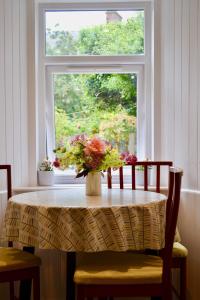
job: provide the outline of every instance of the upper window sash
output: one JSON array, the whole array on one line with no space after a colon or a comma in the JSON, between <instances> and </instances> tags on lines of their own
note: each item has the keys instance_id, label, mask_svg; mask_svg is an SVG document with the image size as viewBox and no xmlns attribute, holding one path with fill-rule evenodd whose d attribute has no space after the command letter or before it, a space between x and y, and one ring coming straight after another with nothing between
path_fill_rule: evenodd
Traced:
<instances>
[{"instance_id":1,"label":"upper window sash","mask_svg":"<svg viewBox=\"0 0 200 300\"><path fill-rule=\"evenodd\" d=\"M97 3L92 2L90 3L64 3L66 4L58 3L49 3L43 4L45 3L39 5L39 37L41 50L40 53L41 57L39 58L46 61L45 62L51 61L52 64L52 58L58 58L62 62L63 62L61 58L67 59L69 57L75 60L75 57L70 55L64 56L47 56L45 52L46 29L45 22L45 15L46 11L55 11L72 10L76 11L101 10L134 10L139 9L144 10L144 21L145 19L144 28L144 54L137 54L131 55L133 54L123 55L116 55L116 58L130 57L128 58L134 57L140 60L142 56L144 61L146 59L146 55L149 57L151 46L150 44L151 40L151 3L147 2L141 2L128 1L124 2ZM92 60L97 56L92 55L85 56ZM109 58L115 56L115 55L105 55ZM80 56L76 56L84 59L85 55L84 56ZM103 57L102 55L98 55L98 57Z\"/></svg>"}]
</instances>

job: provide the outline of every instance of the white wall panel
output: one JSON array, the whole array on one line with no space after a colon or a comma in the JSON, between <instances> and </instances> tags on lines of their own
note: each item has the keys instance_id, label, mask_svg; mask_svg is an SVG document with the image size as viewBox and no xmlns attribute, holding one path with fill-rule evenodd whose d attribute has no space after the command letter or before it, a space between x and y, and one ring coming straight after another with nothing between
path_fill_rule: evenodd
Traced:
<instances>
[{"instance_id":1,"label":"white wall panel","mask_svg":"<svg viewBox=\"0 0 200 300\"><path fill-rule=\"evenodd\" d=\"M198 134L198 139L197 150L198 160L197 164L198 170L198 185L197 187L199 191L200 189L200 116L199 118L200 114L200 77L200 3L198 0L198 26L197 32L198 36L198 40L197 49L198 49L197 54L197 66L198 70L197 75L198 91L197 98L197 104L198 122L198 126L197 130Z\"/></svg>"},{"instance_id":2,"label":"white wall panel","mask_svg":"<svg viewBox=\"0 0 200 300\"><path fill-rule=\"evenodd\" d=\"M14 46L12 54L13 58L13 75L12 73L13 81L13 124L14 128L13 145L14 151L13 155L14 169L14 175L13 173L14 178L18 178L18 184L21 184L21 178L22 180L21 172L22 174L21 165L21 150L22 146L20 142L21 138L21 125L19 120L21 120L21 98L20 100L21 94L21 83L20 68L21 70L20 61L20 38L19 40L20 32L20 11L19 0L16 0L12 6L12 18L14 26L13 27L12 41Z\"/></svg>"},{"instance_id":3,"label":"white wall panel","mask_svg":"<svg viewBox=\"0 0 200 300\"><path fill-rule=\"evenodd\" d=\"M0 3L0 135L1 139L0 144L0 163L4 162L6 159L6 145L5 141L6 137L6 127L5 108L5 70L4 47L2 46L4 43L4 34L5 36L4 27L4 1L1 0Z\"/></svg>"},{"instance_id":4,"label":"white wall panel","mask_svg":"<svg viewBox=\"0 0 200 300\"><path fill-rule=\"evenodd\" d=\"M182 40L182 14L179 12L182 12L182 0L176 0L174 4L174 12L175 10L174 16L175 20L174 29L175 27L174 34L174 39L175 47L174 56L174 60L176 63L174 65L174 97L173 102L174 100L174 111L175 109L174 120L175 124L176 124L174 132L174 150L175 160L177 164L177 165L181 165L182 163L183 158L180 152L179 146L183 144L182 143L181 131L182 125L182 92L181 88L182 86L181 82L182 68L181 64L182 54L182 50L181 46Z\"/></svg>"},{"instance_id":5,"label":"white wall panel","mask_svg":"<svg viewBox=\"0 0 200 300\"><path fill-rule=\"evenodd\" d=\"M161 71L160 75L161 79L160 105L161 107L161 158L166 159L172 159L176 165L184 168L183 185L190 191L182 193L183 199L182 198L179 219L179 227L183 243L186 245L189 251L188 264L188 299L192 300L196 300L200 298L199 287L200 270L199 267L200 261L198 256L199 250L199 240L197 234L199 231L199 202L200 198L199 194L200 184L200 89L200 0L161 0L161 22L160 26L161 52L161 62L160 60Z\"/></svg>"},{"instance_id":6,"label":"white wall panel","mask_svg":"<svg viewBox=\"0 0 200 300\"><path fill-rule=\"evenodd\" d=\"M1 0L0 3L0 134L1 138L0 147L0 163L7 163L12 164L13 180L13 186L27 185L29 181L28 175L28 144L27 131L28 125L27 121L28 117L27 112L27 85L26 78L27 58L26 53L27 49L26 40L26 27L27 23L26 6L26 0Z\"/></svg>"},{"instance_id":7,"label":"white wall panel","mask_svg":"<svg viewBox=\"0 0 200 300\"><path fill-rule=\"evenodd\" d=\"M12 0L9 0L5 1L5 20L4 18L5 29L4 42L5 42L4 46L5 60L5 90L6 122L6 152L7 162L12 163L13 165L14 157L14 146L13 142L14 134L13 113L14 109L13 104L13 59L12 55L14 50L13 47L13 43L12 39L13 33L13 23L12 4Z\"/></svg>"},{"instance_id":8,"label":"white wall panel","mask_svg":"<svg viewBox=\"0 0 200 300\"><path fill-rule=\"evenodd\" d=\"M188 0L182 0L182 32L181 51L182 55L181 66L181 74L182 106L182 129L180 133L182 142L182 147L180 152L180 147L178 147L177 152L178 150L183 162L180 164L184 170L187 170L189 162L189 145L188 141L189 135L189 121L188 117L189 99L189 63L190 51L189 40L190 28L189 24L190 20L190 4ZM187 171L185 171L183 181L188 183L189 176Z\"/></svg>"},{"instance_id":9,"label":"white wall panel","mask_svg":"<svg viewBox=\"0 0 200 300\"><path fill-rule=\"evenodd\" d=\"M189 41L190 45L189 70L189 104L188 108L189 108L188 114L189 122L189 136L188 140L189 146L189 157L188 174L189 176L188 181L188 185L190 188L197 189L197 168L198 170L197 161L197 149L198 142L197 144L198 139L197 122L198 117L197 102L197 95L199 82L198 84L197 79L197 70L198 66L197 59L197 44L198 38L197 33L197 19L198 15L197 4L197 0L190 0L190 37Z\"/></svg>"},{"instance_id":10,"label":"white wall panel","mask_svg":"<svg viewBox=\"0 0 200 300\"><path fill-rule=\"evenodd\" d=\"M199 48L200 44L200 15L199 0L168 0L170 1L161 0L161 28L160 32L161 46L161 59L160 63L161 67L161 95L160 99L161 111L161 153L160 155L162 159L172 159L176 165L184 168L185 174L183 182L185 187L193 189L198 189L200 185L200 181L199 177L200 171L200 167L198 153L200 143L199 139L200 127L200 108L199 102L200 96L199 79L200 74L199 70L200 60Z\"/></svg>"},{"instance_id":11,"label":"white wall panel","mask_svg":"<svg viewBox=\"0 0 200 300\"><path fill-rule=\"evenodd\" d=\"M19 5L20 14L19 23L19 30L20 34L19 37L20 51L19 55L20 67L20 79L21 77L20 83L21 87L20 92L21 105L20 108L21 114L20 112L21 118L20 127L21 136L20 138L22 142L21 153L21 159L22 181L22 185L26 184L28 183L29 173L28 174L29 168L29 162L30 160L28 154L29 154L28 135L27 125L28 123L28 104L27 72L26 64L27 60L27 26L23 25L27 22L27 0L20 0Z\"/></svg>"}]
</instances>

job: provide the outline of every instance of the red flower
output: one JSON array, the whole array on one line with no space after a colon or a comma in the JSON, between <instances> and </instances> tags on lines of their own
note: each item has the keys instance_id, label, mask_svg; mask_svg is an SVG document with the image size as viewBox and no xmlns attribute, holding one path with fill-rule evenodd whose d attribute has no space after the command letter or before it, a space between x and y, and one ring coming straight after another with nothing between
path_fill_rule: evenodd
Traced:
<instances>
[{"instance_id":1,"label":"red flower","mask_svg":"<svg viewBox=\"0 0 200 300\"><path fill-rule=\"evenodd\" d=\"M133 165L137 162L137 158L136 155L132 154L128 152L125 152L121 153L121 159L124 160L125 163L129 165Z\"/></svg>"},{"instance_id":2,"label":"red flower","mask_svg":"<svg viewBox=\"0 0 200 300\"><path fill-rule=\"evenodd\" d=\"M55 158L55 161L53 162L53 166L57 168L61 167L60 166L60 162L58 158Z\"/></svg>"}]
</instances>

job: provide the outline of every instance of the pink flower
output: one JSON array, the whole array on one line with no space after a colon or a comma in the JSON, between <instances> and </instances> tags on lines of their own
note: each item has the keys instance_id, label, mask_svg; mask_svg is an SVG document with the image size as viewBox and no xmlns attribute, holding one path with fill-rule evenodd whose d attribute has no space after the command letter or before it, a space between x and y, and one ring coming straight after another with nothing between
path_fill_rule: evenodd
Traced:
<instances>
[{"instance_id":1,"label":"pink flower","mask_svg":"<svg viewBox=\"0 0 200 300\"><path fill-rule=\"evenodd\" d=\"M106 146L105 142L101 140L101 139L97 137L93 137L90 141L88 141L85 147L84 152L86 156L95 155L101 156L105 154Z\"/></svg>"},{"instance_id":2,"label":"pink flower","mask_svg":"<svg viewBox=\"0 0 200 300\"><path fill-rule=\"evenodd\" d=\"M137 159L136 155L132 154L128 152L125 152L121 153L121 159L125 161L126 164L130 165L134 165L136 163Z\"/></svg>"},{"instance_id":3,"label":"pink flower","mask_svg":"<svg viewBox=\"0 0 200 300\"><path fill-rule=\"evenodd\" d=\"M77 143L83 143L87 141L87 135L85 134L78 134L80 135L75 135L75 136L71 138L70 144L73 145L75 145Z\"/></svg>"},{"instance_id":4,"label":"pink flower","mask_svg":"<svg viewBox=\"0 0 200 300\"><path fill-rule=\"evenodd\" d=\"M122 152L120 155L120 157L123 161L129 154L129 152L128 151L124 151L126 152Z\"/></svg>"}]
</instances>

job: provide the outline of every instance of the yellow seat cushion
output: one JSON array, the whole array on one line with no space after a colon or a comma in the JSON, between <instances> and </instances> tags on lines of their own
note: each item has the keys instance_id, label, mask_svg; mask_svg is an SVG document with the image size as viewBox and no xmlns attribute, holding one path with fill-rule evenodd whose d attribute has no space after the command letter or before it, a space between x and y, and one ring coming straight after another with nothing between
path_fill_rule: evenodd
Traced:
<instances>
[{"instance_id":1,"label":"yellow seat cushion","mask_svg":"<svg viewBox=\"0 0 200 300\"><path fill-rule=\"evenodd\" d=\"M77 267L74 275L74 279L75 283L80 284L129 284L152 283L161 283L162 277L162 260L160 257L147 255L143 254L123 253L112 253L103 253L103 255L96 256L92 257L92 254L89 254L89 259L88 263L84 258Z\"/></svg>"},{"instance_id":2,"label":"yellow seat cushion","mask_svg":"<svg viewBox=\"0 0 200 300\"><path fill-rule=\"evenodd\" d=\"M175 257L187 257L188 253L188 252L187 248L180 243L179 242L175 242L173 245L173 249L172 256Z\"/></svg>"},{"instance_id":3,"label":"yellow seat cushion","mask_svg":"<svg viewBox=\"0 0 200 300\"><path fill-rule=\"evenodd\" d=\"M31 267L38 266L42 263L41 262L40 258L34 255L21 250L9 247L5 248L0 248L0 272L3 271L7 271L11 270L22 269Z\"/></svg>"}]
</instances>

